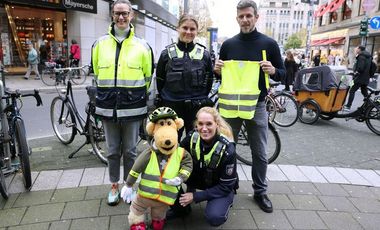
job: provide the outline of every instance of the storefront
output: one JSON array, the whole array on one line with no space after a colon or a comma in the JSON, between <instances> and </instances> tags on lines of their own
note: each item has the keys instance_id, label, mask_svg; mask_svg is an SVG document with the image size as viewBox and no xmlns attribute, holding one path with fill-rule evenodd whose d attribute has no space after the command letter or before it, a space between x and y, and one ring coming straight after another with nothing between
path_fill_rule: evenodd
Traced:
<instances>
[{"instance_id":1,"label":"storefront","mask_svg":"<svg viewBox=\"0 0 380 230\"><path fill-rule=\"evenodd\" d=\"M88 1L46 0L47 1L37 0L25 0L21 1L7 1L2 5L0 5L0 13L1 37L0 41L2 48L2 59L4 65L15 66L24 66L26 62L27 48L27 43L31 42L37 51L44 45L48 53L48 58L54 60L60 58L66 59L68 56L68 47L69 49L67 22L67 9L83 11L96 14L96 0Z\"/></svg>"}]
</instances>

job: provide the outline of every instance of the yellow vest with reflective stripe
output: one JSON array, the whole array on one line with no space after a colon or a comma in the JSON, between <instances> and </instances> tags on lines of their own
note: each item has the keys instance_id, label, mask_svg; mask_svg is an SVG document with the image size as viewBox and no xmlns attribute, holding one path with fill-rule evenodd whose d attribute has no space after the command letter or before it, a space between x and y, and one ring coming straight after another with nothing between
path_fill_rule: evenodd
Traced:
<instances>
[{"instance_id":1,"label":"yellow vest with reflective stripe","mask_svg":"<svg viewBox=\"0 0 380 230\"><path fill-rule=\"evenodd\" d=\"M259 61L239 61L232 60L228 61L224 61L224 66L222 69L222 79L218 94L219 100L219 111L221 115L226 118L233 118L252 119L254 116L257 103L260 93L259 85L260 71L260 66ZM265 74L266 87L269 85L269 76ZM262 50L263 60L266 60L266 51Z\"/></svg>"},{"instance_id":2,"label":"yellow vest with reflective stripe","mask_svg":"<svg viewBox=\"0 0 380 230\"><path fill-rule=\"evenodd\" d=\"M180 169L180 164L182 159L184 155L184 148L178 147L176 151L170 156L162 174L160 173L159 164L156 153L153 150L148 164L144 172L141 176L141 180L139 185L138 194L144 197L151 199L157 200L166 204L170 205L174 204L178 194L178 190L176 186L167 185L164 182L165 179L171 179L177 176Z\"/></svg>"},{"instance_id":3,"label":"yellow vest with reflective stripe","mask_svg":"<svg viewBox=\"0 0 380 230\"><path fill-rule=\"evenodd\" d=\"M223 155L225 149L225 145L222 142L218 141L214 144L213 148L208 152L209 153L204 154L204 162L206 166L208 166L211 160L211 158L215 151L217 148L217 150L220 154L220 155L216 164L216 166L218 166ZM194 132L192 136L191 135L190 146L190 152L193 153L195 152L196 158L199 162L200 158L200 151L201 153L200 146L200 136L198 132ZM195 142L195 148L193 147L194 145Z\"/></svg>"}]
</instances>

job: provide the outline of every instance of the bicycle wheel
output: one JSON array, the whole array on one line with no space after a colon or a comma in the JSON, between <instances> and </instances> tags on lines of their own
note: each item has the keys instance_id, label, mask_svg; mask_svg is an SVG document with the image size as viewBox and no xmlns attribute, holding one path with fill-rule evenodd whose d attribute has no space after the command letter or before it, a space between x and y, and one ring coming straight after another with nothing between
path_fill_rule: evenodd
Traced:
<instances>
[{"instance_id":1,"label":"bicycle wheel","mask_svg":"<svg viewBox=\"0 0 380 230\"><path fill-rule=\"evenodd\" d=\"M281 150L281 143L279 135L277 131L271 122L269 122L268 125L268 129L267 148L266 153L267 151L267 160L268 164L269 164L275 161L279 155ZM252 165L252 158L251 151L249 145L247 132L245 126L244 122L243 124L239 134L237 146L236 145L237 151L237 159L242 162L248 165Z\"/></svg>"},{"instance_id":2,"label":"bicycle wheel","mask_svg":"<svg viewBox=\"0 0 380 230\"><path fill-rule=\"evenodd\" d=\"M6 184L5 177L1 169L2 167L0 163L0 193L4 199L8 199L9 197L9 193L8 193Z\"/></svg>"},{"instance_id":3,"label":"bicycle wheel","mask_svg":"<svg viewBox=\"0 0 380 230\"><path fill-rule=\"evenodd\" d=\"M86 80L86 76L87 76L86 72L82 69L74 69L76 70L72 70L70 74L69 78L74 84L78 85L83 84Z\"/></svg>"},{"instance_id":4,"label":"bicycle wheel","mask_svg":"<svg viewBox=\"0 0 380 230\"><path fill-rule=\"evenodd\" d=\"M108 164L108 161L106 155L106 143L104 130L102 122L98 119L97 118L93 118L90 122L89 127L89 133L91 145L92 145L94 154L100 159L102 163Z\"/></svg>"},{"instance_id":5,"label":"bicycle wheel","mask_svg":"<svg viewBox=\"0 0 380 230\"><path fill-rule=\"evenodd\" d=\"M367 127L374 133L378 135L380 135L380 103L377 103L373 106L368 107L365 113L366 121L365 119Z\"/></svg>"},{"instance_id":6,"label":"bicycle wheel","mask_svg":"<svg viewBox=\"0 0 380 230\"><path fill-rule=\"evenodd\" d=\"M14 142L16 154L19 158L23 176L25 189L29 190L30 189L32 184L31 173L29 158L29 150L28 143L26 137L26 133L23 121L19 119L16 119L15 124L15 135Z\"/></svg>"},{"instance_id":7,"label":"bicycle wheel","mask_svg":"<svg viewBox=\"0 0 380 230\"><path fill-rule=\"evenodd\" d=\"M41 76L42 82L46 85L51 86L55 86L56 84L56 75L54 69L45 69L44 71L43 69Z\"/></svg>"},{"instance_id":8,"label":"bicycle wheel","mask_svg":"<svg viewBox=\"0 0 380 230\"><path fill-rule=\"evenodd\" d=\"M278 125L282 127L289 127L293 125L297 121L298 117L298 106L296 100L290 95L282 93L281 93L274 96L274 100L276 104L277 109L273 121L276 125Z\"/></svg>"},{"instance_id":9,"label":"bicycle wheel","mask_svg":"<svg viewBox=\"0 0 380 230\"><path fill-rule=\"evenodd\" d=\"M75 117L71 107L66 103L64 103L64 99L61 97L55 97L52 102L51 104L50 111L50 117L54 132L59 140L64 144L69 144L73 141L76 134L75 123Z\"/></svg>"},{"instance_id":10,"label":"bicycle wheel","mask_svg":"<svg viewBox=\"0 0 380 230\"><path fill-rule=\"evenodd\" d=\"M319 105L313 100L307 100L303 102L302 102L299 107L299 118L302 123L309 124L314 124L318 119L321 111Z\"/></svg>"},{"instance_id":11,"label":"bicycle wheel","mask_svg":"<svg viewBox=\"0 0 380 230\"><path fill-rule=\"evenodd\" d=\"M273 121L276 115L277 111L278 110L275 102L273 98L269 95L268 94L265 98L266 112L267 110L268 115L268 119L271 121Z\"/></svg>"}]
</instances>

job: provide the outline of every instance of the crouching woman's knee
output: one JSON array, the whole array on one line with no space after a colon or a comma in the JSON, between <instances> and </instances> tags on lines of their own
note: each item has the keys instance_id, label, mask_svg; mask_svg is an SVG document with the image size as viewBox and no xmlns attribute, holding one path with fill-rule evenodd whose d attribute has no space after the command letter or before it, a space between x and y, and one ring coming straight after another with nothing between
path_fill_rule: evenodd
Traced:
<instances>
[{"instance_id":1,"label":"crouching woman's knee","mask_svg":"<svg viewBox=\"0 0 380 230\"><path fill-rule=\"evenodd\" d=\"M225 223L227 219L227 213L226 215L222 215L217 213L206 213L205 216L207 221L211 226L215 226L216 227L221 225Z\"/></svg>"}]
</instances>

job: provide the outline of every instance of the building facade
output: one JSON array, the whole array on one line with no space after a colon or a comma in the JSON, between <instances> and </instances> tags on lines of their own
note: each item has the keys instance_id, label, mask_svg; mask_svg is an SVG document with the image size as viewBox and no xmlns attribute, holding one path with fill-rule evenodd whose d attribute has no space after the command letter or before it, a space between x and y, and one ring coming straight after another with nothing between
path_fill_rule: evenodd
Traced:
<instances>
[{"instance_id":1,"label":"building facade","mask_svg":"<svg viewBox=\"0 0 380 230\"><path fill-rule=\"evenodd\" d=\"M7 66L26 66L26 43L32 42L37 51L42 44L46 44L48 48L49 56L52 60L62 57L67 59L71 40L75 39L81 47L81 64L88 64L91 60L91 48L96 39L106 33L112 19L110 12L110 7L113 1L101 0L5 0L0 2L0 42L1 46L0 59L3 64ZM133 7L135 16L132 22L136 29L136 35L147 40L153 50L156 62L161 52L172 40L177 38L177 34L175 30L178 20L181 0L131 0Z\"/></svg>"},{"instance_id":2,"label":"building facade","mask_svg":"<svg viewBox=\"0 0 380 230\"><path fill-rule=\"evenodd\" d=\"M271 0L267 1L261 1L259 8L259 23L257 23L257 30L271 37L277 41L279 45L284 45L290 35L299 32L303 29L305 30L307 26L307 17L310 5L302 3L298 0Z\"/></svg>"},{"instance_id":3,"label":"building facade","mask_svg":"<svg viewBox=\"0 0 380 230\"><path fill-rule=\"evenodd\" d=\"M318 51L322 55L337 54L348 57L349 63L348 67L352 68L355 59L354 48L359 45L365 45L367 50L373 55L380 51L380 30L369 27L369 34L365 37L359 36L360 26L360 21L365 18L369 18L380 15L380 0L337 0L333 1L329 0L321 0L314 12L314 26L311 38L312 49L314 54Z\"/></svg>"}]
</instances>

